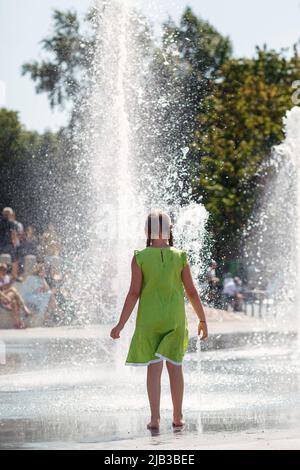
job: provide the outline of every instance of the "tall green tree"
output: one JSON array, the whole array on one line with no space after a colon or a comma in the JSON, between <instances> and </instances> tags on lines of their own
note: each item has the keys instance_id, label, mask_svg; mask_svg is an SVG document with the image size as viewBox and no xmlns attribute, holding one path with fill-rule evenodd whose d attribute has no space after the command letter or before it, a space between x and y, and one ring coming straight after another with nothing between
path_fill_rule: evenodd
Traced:
<instances>
[{"instance_id":1,"label":"tall green tree","mask_svg":"<svg viewBox=\"0 0 300 470\"><path fill-rule=\"evenodd\" d=\"M41 47L44 54L44 59L23 64L22 69L22 75L29 75L36 85L36 93L47 93L51 108L68 106L74 109L75 104L82 101L90 90L94 79L92 65L95 53L96 35L101 27L100 23L106 7L106 1L103 0L103 4L100 8L100 12L95 8L90 8L82 21L78 16L77 12L72 10L63 11L53 10L53 31L51 35L41 40ZM141 15L137 13L132 17L132 27L136 31L135 47L144 48L144 55L150 46L148 26Z\"/></svg>"},{"instance_id":2,"label":"tall green tree","mask_svg":"<svg viewBox=\"0 0 300 470\"><path fill-rule=\"evenodd\" d=\"M292 58L287 58L283 52L257 48L256 56L252 59L229 59L223 65L219 74L219 80L214 93L202 102L202 108L199 114L194 146L198 153L199 165L199 176L194 182L194 196L203 201L211 215L211 229L216 241L215 250L218 257L234 258L240 253L243 230L258 200L266 178L272 170L272 166L268 165L270 153L273 146L280 143L283 138L283 117L292 104L291 98L293 91L291 83L299 77L300 61L296 48Z\"/></svg>"},{"instance_id":3,"label":"tall green tree","mask_svg":"<svg viewBox=\"0 0 300 470\"><path fill-rule=\"evenodd\" d=\"M21 150L20 139L22 132L22 127L19 121L18 114L17 112L12 111L2 108L0 111L0 161L1 167L10 165L14 164L12 163L19 158L21 154Z\"/></svg>"},{"instance_id":4,"label":"tall green tree","mask_svg":"<svg viewBox=\"0 0 300 470\"><path fill-rule=\"evenodd\" d=\"M86 16L85 21L89 21L89 33L81 31L81 26L80 21L76 12L69 10L65 12L54 9L53 18L54 31L51 37L46 38L41 41L42 50L46 53L45 59L24 64L22 68L23 75L29 75L36 84L36 93L47 93L51 107L66 105L68 102L72 103L81 96L87 86L88 78L87 74L93 53L94 42L93 25L90 14Z\"/></svg>"},{"instance_id":5,"label":"tall green tree","mask_svg":"<svg viewBox=\"0 0 300 470\"><path fill-rule=\"evenodd\" d=\"M54 218L63 197L60 191L63 176L67 168L67 164L64 160L65 139L61 133L56 134L48 131L43 134L27 131L21 123L17 112L12 111L2 108L0 112L0 177L1 181L0 190L0 210L5 206L12 206L21 217L25 224L33 223L43 228L48 221Z\"/></svg>"}]
</instances>

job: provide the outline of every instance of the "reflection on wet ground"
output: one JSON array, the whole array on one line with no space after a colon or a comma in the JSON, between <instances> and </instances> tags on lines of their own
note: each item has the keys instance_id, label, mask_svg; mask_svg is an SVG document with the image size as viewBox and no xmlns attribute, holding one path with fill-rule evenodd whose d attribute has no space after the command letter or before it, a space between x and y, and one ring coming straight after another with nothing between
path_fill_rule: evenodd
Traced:
<instances>
[{"instance_id":1,"label":"reflection on wet ground","mask_svg":"<svg viewBox=\"0 0 300 470\"><path fill-rule=\"evenodd\" d=\"M118 417L104 413L82 416L61 416L57 418L51 417L50 412L48 417L37 419L17 419L1 420L0 431L1 441L0 445L2 449L31 447L36 448L50 447L56 444L68 446L75 448L83 444L101 444L105 449L105 442L110 444L114 443L116 450L123 440L131 440L133 448L136 439L144 438L144 442L148 442L153 446L157 445L172 438L177 440L181 438L198 439L200 444L202 435L229 433L264 431L268 429L293 429L292 422L287 426L289 417L284 409L276 412L269 410L263 410L245 413L226 412L212 413L201 413L196 417L189 413L185 414L187 422L185 430L175 433L170 426L170 420L163 419L160 433L151 435L145 428L145 416L144 412L132 413L120 413ZM300 419L297 411L297 416L293 416L293 420Z\"/></svg>"},{"instance_id":2,"label":"reflection on wet ground","mask_svg":"<svg viewBox=\"0 0 300 470\"><path fill-rule=\"evenodd\" d=\"M276 429L298 429L300 415L299 358L295 342L275 347L270 345L250 346L243 348L191 353L187 355L185 364L186 380L185 412L186 424L184 431L174 434L171 427L171 402L166 375L163 379L162 420L160 435L151 437L145 426L148 416L148 407L145 389L145 368L127 368L122 365L115 366L110 353L94 345L83 342L79 344L61 341L51 345L33 344L22 349L10 348L6 366L0 366L0 448L61 448L65 447L78 448L83 445L113 446L117 449L123 441L130 441L134 449L141 438L154 447L174 440L175 449L179 439L200 442L204 436L227 433L247 433Z\"/></svg>"}]
</instances>

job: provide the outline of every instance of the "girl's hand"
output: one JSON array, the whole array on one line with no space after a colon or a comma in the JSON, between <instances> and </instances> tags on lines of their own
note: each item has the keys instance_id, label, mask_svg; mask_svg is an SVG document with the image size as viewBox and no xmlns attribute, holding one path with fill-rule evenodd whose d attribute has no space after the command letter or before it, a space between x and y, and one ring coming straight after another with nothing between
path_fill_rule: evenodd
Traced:
<instances>
[{"instance_id":1,"label":"girl's hand","mask_svg":"<svg viewBox=\"0 0 300 470\"><path fill-rule=\"evenodd\" d=\"M110 337L114 339L119 339L120 337L120 333L123 328L123 327L118 324L119 325L117 325L111 330Z\"/></svg>"},{"instance_id":2,"label":"girl's hand","mask_svg":"<svg viewBox=\"0 0 300 470\"><path fill-rule=\"evenodd\" d=\"M200 338L200 340L206 340L208 337L208 333L207 326L206 322L202 321L200 321L198 327L198 335Z\"/></svg>"}]
</instances>

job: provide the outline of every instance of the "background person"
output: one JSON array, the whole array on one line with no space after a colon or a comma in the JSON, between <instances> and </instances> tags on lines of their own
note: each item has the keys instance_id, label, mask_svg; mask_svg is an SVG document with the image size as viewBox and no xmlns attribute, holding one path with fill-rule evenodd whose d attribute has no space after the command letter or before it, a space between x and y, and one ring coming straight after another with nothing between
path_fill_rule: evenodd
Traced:
<instances>
[{"instance_id":1,"label":"background person","mask_svg":"<svg viewBox=\"0 0 300 470\"><path fill-rule=\"evenodd\" d=\"M243 283L240 277L236 276L235 278L234 276L234 280L236 288L236 292L234 302L234 311L239 312L241 312L243 309L244 298L243 287Z\"/></svg>"},{"instance_id":2,"label":"background person","mask_svg":"<svg viewBox=\"0 0 300 470\"><path fill-rule=\"evenodd\" d=\"M36 313L43 316L45 319L49 306L54 304L55 300L54 296L45 278L45 270L43 264L37 264L32 274L30 274L18 288L23 298L25 303Z\"/></svg>"},{"instance_id":3,"label":"background person","mask_svg":"<svg viewBox=\"0 0 300 470\"><path fill-rule=\"evenodd\" d=\"M218 305L220 296L220 280L217 276L216 274L216 270L218 266L217 262L214 260L212 260L210 265L206 272L207 294L207 296L206 294L208 304L215 306Z\"/></svg>"},{"instance_id":4,"label":"background person","mask_svg":"<svg viewBox=\"0 0 300 470\"><path fill-rule=\"evenodd\" d=\"M16 212L14 211L12 211L12 213L10 217L10 222L11 220L14 224L16 229L17 241L17 246L20 244L18 243L22 238L24 234L24 227L22 223L18 221L17 222Z\"/></svg>"},{"instance_id":5,"label":"background person","mask_svg":"<svg viewBox=\"0 0 300 470\"><path fill-rule=\"evenodd\" d=\"M21 274L24 273L24 267L25 257L29 255L35 256L37 257L39 253L39 244L37 236L36 238L35 230L33 226L26 227L26 229L20 241L20 245L17 251L17 255L19 264L19 270Z\"/></svg>"},{"instance_id":6,"label":"background person","mask_svg":"<svg viewBox=\"0 0 300 470\"><path fill-rule=\"evenodd\" d=\"M60 263L61 243L54 226L51 222L46 231L42 235L40 239L40 255L44 262L47 275L48 277L50 269L54 266L58 266Z\"/></svg>"},{"instance_id":7,"label":"background person","mask_svg":"<svg viewBox=\"0 0 300 470\"><path fill-rule=\"evenodd\" d=\"M234 309L234 303L237 292L237 287L234 281L234 279L231 273L227 273L224 277L223 291L222 291L224 302L224 307L227 311L229 306L230 306Z\"/></svg>"},{"instance_id":8,"label":"background person","mask_svg":"<svg viewBox=\"0 0 300 470\"><path fill-rule=\"evenodd\" d=\"M11 258L12 266L12 279L16 280L18 273L17 246L18 239L17 232L17 228L15 223L13 220L13 215L14 213L12 209L7 207L2 210L2 215L0 218L0 254L9 254Z\"/></svg>"},{"instance_id":9,"label":"background person","mask_svg":"<svg viewBox=\"0 0 300 470\"><path fill-rule=\"evenodd\" d=\"M15 288L12 287L12 282L10 277L7 272L7 266L4 264L0 264L0 302L3 308L5 308L11 311L14 319L14 324L15 328L20 329L24 329L25 325L21 316L22 310L25 314L25 316L29 316L31 313L24 301L22 297Z\"/></svg>"}]
</instances>

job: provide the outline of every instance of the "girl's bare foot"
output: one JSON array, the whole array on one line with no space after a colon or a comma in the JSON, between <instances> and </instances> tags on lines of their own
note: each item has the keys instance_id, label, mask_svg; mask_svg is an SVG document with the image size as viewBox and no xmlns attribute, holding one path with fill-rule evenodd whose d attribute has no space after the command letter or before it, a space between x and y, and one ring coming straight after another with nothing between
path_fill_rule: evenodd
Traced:
<instances>
[{"instance_id":1,"label":"girl's bare foot","mask_svg":"<svg viewBox=\"0 0 300 470\"><path fill-rule=\"evenodd\" d=\"M183 428L185 425L185 420L184 422L183 417L179 417L179 418L174 417L173 419L173 423L172 424L174 428Z\"/></svg>"},{"instance_id":2,"label":"girl's bare foot","mask_svg":"<svg viewBox=\"0 0 300 470\"><path fill-rule=\"evenodd\" d=\"M147 429L152 430L159 430L160 424L160 420L159 418L155 419L151 418L151 420L147 425Z\"/></svg>"},{"instance_id":3,"label":"girl's bare foot","mask_svg":"<svg viewBox=\"0 0 300 470\"><path fill-rule=\"evenodd\" d=\"M15 326L16 329L26 329L26 327L23 321L20 321L16 322L14 326Z\"/></svg>"}]
</instances>

